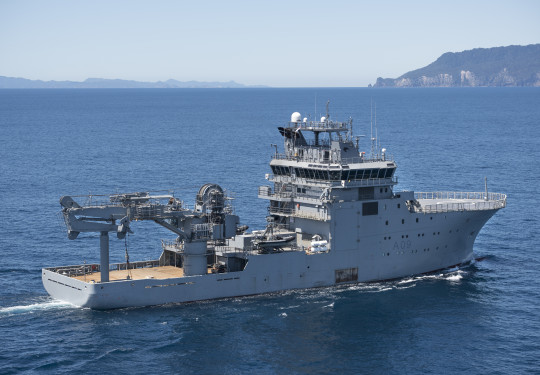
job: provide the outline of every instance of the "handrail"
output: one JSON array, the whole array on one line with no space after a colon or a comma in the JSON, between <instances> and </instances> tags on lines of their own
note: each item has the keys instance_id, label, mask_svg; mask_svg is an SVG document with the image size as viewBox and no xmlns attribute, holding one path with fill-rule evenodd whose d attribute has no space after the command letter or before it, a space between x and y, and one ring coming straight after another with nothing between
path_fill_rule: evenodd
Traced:
<instances>
[{"instance_id":1,"label":"handrail","mask_svg":"<svg viewBox=\"0 0 540 375\"><path fill-rule=\"evenodd\" d=\"M330 160L322 160L319 158L307 155L308 156L288 156L284 154L277 154L277 153L272 156L272 159L279 160L298 161L309 162L328 165L333 164L347 165L352 164L357 164L375 162L393 162L394 160L392 155L387 155L383 157L379 156L372 158L358 156L353 158L344 158L337 161Z\"/></svg>"},{"instance_id":2,"label":"handrail","mask_svg":"<svg viewBox=\"0 0 540 375\"><path fill-rule=\"evenodd\" d=\"M486 192L457 192L439 191L437 192L415 192L415 198L418 199L481 199L486 200ZM501 193L494 193L488 192L487 201L496 200L506 200L507 196Z\"/></svg>"},{"instance_id":3,"label":"handrail","mask_svg":"<svg viewBox=\"0 0 540 375\"><path fill-rule=\"evenodd\" d=\"M274 198L293 199L295 198L311 200L315 202L321 201L321 197L322 191L318 194L314 194L300 193L292 191L280 192L281 193L272 192L271 186L259 186L258 193L258 197Z\"/></svg>"},{"instance_id":4,"label":"handrail","mask_svg":"<svg viewBox=\"0 0 540 375\"><path fill-rule=\"evenodd\" d=\"M305 184L317 184L322 185L325 187L357 187L376 186L395 185L399 182L396 176L389 178L373 178L357 180L334 180L310 179L299 177L283 175L279 175L269 174L267 179L272 182L275 178L279 178L282 182L287 182Z\"/></svg>"},{"instance_id":5,"label":"handrail","mask_svg":"<svg viewBox=\"0 0 540 375\"><path fill-rule=\"evenodd\" d=\"M414 197L418 200L422 200L426 201L433 200L439 200L443 201L433 204L424 204L421 201L419 206L414 206L414 209L419 212L428 213L442 212L465 211L494 210L506 207L506 203L507 195L500 193L492 193L478 192L416 192ZM444 202L445 200L450 202Z\"/></svg>"},{"instance_id":6,"label":"handrail","mask_svg":"<svg viewBox=\"0 0 540 375\"><path fill-rule=\"evenodd\" d=\"M322 221L326 221L330 220L330 216L326 210L322 212L307 212L303 210L299 210L292 207L269 207L269 213L272 214L285 215L289 215L294 217L303 218Z\"/></svg>"},{"instance_id":7,"label":"handrail","mask_svg":"<svg viewBox=\"0 0 540 375\"><path fill-rule=\"evenodd\" d=\"M78 276L88 275L93 273L100 272L100 264L86 264L80 265L65 266L46 268L46 270L64 275L69 277ZM109 271L123 270L130 269L147 268L160 267L159 260L149 260L147 261L143 261L129 262L129 268L127 263L117 263L109 265Z\"/></svg>"}]
</instances>

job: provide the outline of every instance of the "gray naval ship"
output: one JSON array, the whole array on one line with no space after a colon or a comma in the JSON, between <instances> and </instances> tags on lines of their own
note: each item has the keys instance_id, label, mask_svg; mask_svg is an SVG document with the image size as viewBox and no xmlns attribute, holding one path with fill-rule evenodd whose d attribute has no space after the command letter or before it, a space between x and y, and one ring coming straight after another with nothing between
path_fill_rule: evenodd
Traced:
<instances>
[{"instance_id":1,"label":"gray naval ship","mask_svg":"<svg viewBox=\"0 0 540 375\"><path fill-rule=\"evenodd\" d=\"M372 138L370 155L359 151L359 138L352 135L352 120L340 122L330 120L328 114L319 121L309 121L296 111L286 126L278 128L284 140L284 151L281 155L277 150L270 163L272 173L265 175L270 185L258 187L258 196L269 201L266 229L249 232L234 213L230 198L218 184L206 184L199 189L194 206L190 208L172 194L155 195L151 191L101 196L63 196L60 201L69 239L75 240L81 232L97 232L100 238L100 263L44 268L41 273L44 287L52 297L83 307L105 309L164 304L261 294L286 290L395 279L466 264L473 260L473 246L476 236L489 218L506 205L506 194L484 192L431 192L395 191L397 163ZM126 252L126 263L109 263L109 233L122 240L130 232L133 221L151 221L173 232L176 238L170 242L162 241L163 250L158 260L130 262Z\"/></svg>"}]
</instances>

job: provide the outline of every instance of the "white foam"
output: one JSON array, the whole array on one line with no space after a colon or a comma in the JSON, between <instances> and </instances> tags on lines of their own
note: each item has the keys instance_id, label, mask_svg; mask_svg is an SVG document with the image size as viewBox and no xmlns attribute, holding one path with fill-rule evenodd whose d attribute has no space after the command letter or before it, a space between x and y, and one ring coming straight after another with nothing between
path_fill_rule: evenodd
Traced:
<instances>
[{"instance_id":1,"label":"white foam","mask_svg":"<svg viewBox=\"0 0 540 375\"><path fill-rule=\"evenodd\" d=\"M403 285L399 285L395 288L400 290L405 289L412 288L416 286L418 284L414 283L409 284Z\"/></svg>"},{"instance_id":2,"label":"white foam","mask_svg":"<svg viewBox=\"0 0 540 375\"><path fill-rule=\"evenodd\" d=\"M404 279L398 282L398 284L403 284L412 283L416 281L416 279L414 278L407 278L409 279Z\"/></svg>"},{"instance_id":3,"label":"white foam","mask_svg":"<svg viewBox=\"0 0 540 375\"><path fill-rule=\"evenodd\" d=\"M458 273L450 275L448 275L445 279L452 282L456 282L460 281L463 277L461 273L462 272L458 272Z\"/></svg>"},{"instance_id":4,"label":"white foam","mask_svg":"<svg viewBox=\"0 0 540 375\"><path fill-rule=\"evenodd\" d=\"M51 301L27 305L9 306L11 307L0 308L0 315L9 315L27 313L32 313L36 311L42 311L46 310L66 308L75 307L75 306L69 303L62 301L56 300Z\"/></svg>"},{"instance_id":5,"label":"white foam","mask_svg":"<svg viewBox=\"0 0 540 375\"><path fill-rule=\"evenodd\" d=\"M299 305L293 305L289 306L285 306L287 307L283 306L278 308L280 310L293 309L301 306Z\"/></svg>"}]
</instances>

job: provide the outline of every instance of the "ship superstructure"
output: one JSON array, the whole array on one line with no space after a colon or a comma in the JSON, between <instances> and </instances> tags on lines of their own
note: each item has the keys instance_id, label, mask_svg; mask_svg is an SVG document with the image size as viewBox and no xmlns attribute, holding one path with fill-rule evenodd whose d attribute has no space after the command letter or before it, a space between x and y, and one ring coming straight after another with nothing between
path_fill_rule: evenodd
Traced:
<instances>
[{"instance_id":1,"label":"ship superstructure","mask_svg":"<svg viewBox=\"0 0 540 375\"><path fill-rule=\"evenodd\" d=\"M82 232L100 232L100 263L42 269L44 287L54 297L81 306L100 309L182 302L266 293L290 289L329 286L345 283L393 279L464 264L473 260L473 243L482 226L499 209L506 206L506 195L486 191L477 193L447 192L415 193L411 191L394 192L396 162L372 139L371 152L367 155L359 150L359 138L352 135L352 121L331 121L328 114L317 121L309 121L296 111L287 125L278 129L284 140L284 153L275 153L270 163L271 173L266 175L269 185L259 187L258 196L269 201L266 229L249 232L234 213L226 192L216 184L206 184L201 188L191 209L171 194L131 193L87 198L86 204L78 202L82 197L62 197L60 203L70 239L74 239ZM176 239L163 243L163 252L158 260L109 264L109 232L122 239L131 229L131 222L140 220L152 221L174 232Z\"/></svg>"}]
</instances>

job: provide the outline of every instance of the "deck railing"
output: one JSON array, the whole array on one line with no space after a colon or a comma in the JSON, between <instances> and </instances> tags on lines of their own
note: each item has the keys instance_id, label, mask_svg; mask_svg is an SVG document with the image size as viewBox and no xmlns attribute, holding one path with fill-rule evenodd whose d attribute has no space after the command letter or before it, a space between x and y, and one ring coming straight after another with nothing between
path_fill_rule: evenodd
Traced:
<instances>
[{"instance_id":1,"label":"deck railing","mask_svg":"<svg viewBox=\"0 0 540 375\"><path fill-rule=\"evenodd\" d=\"M272 192L272 188L269 186L259 186L258 191L258 196L262 198L273 199L286 199L291 200L296 198L313 202L313 203L317 203L321 201L322 190L318 195L314 194L300 193L292 191L287 191L278 193Z\"/></svg>"},{"instance_id":2,"label":"deck railing","mask_svg":"<svg viewBox=\"0 0 540 375\"><path fill-rule=\"evenodd\" d=\"M46 268L46 270L61 274L70 277L88 275L93 273L100 272L100 264L85 264L83 265L77 265L56 267ZM131 269L147 268L160 267L159 260L150 260L146 261L129 262L129 268L127 263L117 263L109 265L109 271L113 271Z\"/></svg>"},{"instance_id":3,"label":"deck railing","mask_svg":"<svg viewBox=\"0 0 540 375\"><path fill-rule=\"evenodd\" d=\"M351 158L345 158L333 159L329 157L328 159L324 159L317 155L304 154L303 156L298 156L282 154L272 154L272 159L277 160L283 160L305 162L309 162L313 163L330 165L331 164L338 164L345 165L366 163L379 162L393 162L394 160L393 155L376 155L370 158L366 156L364 157L360 156Z\"/></svg>"},{"instance_id":4,"label":"deck railing","mask_svg":"<svg viewBox=\"0 0 540 375\"><path fill-rule=\"evenodd\" d=\"M316 220L322 221L326 221L330 220L330 216L326 210L322 211L307 211L302 209L298 209L294 207L269 207L269 213L271 214L284 215L301 218Z\"/></svg>"},{"instance_id":5,"label":"deck railing","mask_svg":"<svg viewBox=\"0 0 540 375\"><path fill-rule=\"evenodd\" d=\"M381 186L396 185L398 184L398 180L396 176L389 178L375 178L356 180L335 180L311 179L292 176L268 174L267 180L272 181L278 180L282 182L301 184L318 185L322 187L362 187Z\"/></svg>"},{"instance_id":6,"label":"deck railing","mask_svg":"<svg viewBox=\"0 0 540 375\"><path fill-rule=\"evenodd\" d=\"M418 200L442 200L432 204L425 202L421 202L420 206L415 207L415 211L426 213L464 211L491 210L505 208L507 195L499 193L492 193L478 192L417 192L414 197Z\"/></svg>"}]
</instances>

